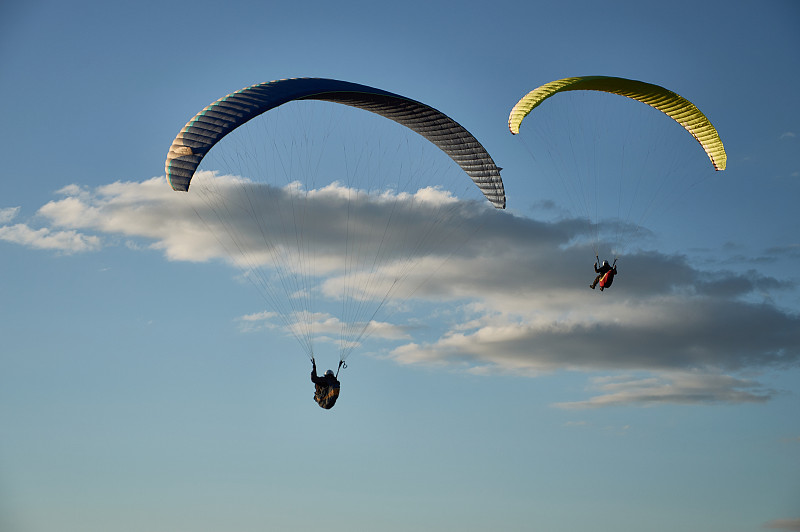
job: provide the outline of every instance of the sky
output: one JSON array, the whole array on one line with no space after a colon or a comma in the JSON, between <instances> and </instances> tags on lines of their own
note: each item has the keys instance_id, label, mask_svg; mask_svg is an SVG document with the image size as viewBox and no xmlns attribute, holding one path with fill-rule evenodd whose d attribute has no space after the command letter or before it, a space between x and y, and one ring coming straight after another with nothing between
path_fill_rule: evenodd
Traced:
<instances>
[{"instance_id":1,"label":"sky","mask_svg":"<svg viewBox=\"0 0 800 532\"><path fill-rule=\"evenodd\" d=\"M0 529L11 532L80 531L432 530L665 531L746 532L800 529L800 286L799 264L800 130L800 5L789 0L744 4L718 1L634 2L355 2L68 2L8 0L0 5L0 96L5 103L0 154ZM217 235L206 204L170 190L163 171L167 150L184 123L215 99L252 84L293 77L330 77L388 90L433 106L468 128L501 167L508 209L477 208L446 220L457 246L440 255L411 248L420 265L406 280L411 293L391 302L347 358L339 401L329 412L314 404L308 357L294 337L295 316L277 311ZM517 138L506 128L509 110L525 93L550 80L583 75L611 75L662 84L694 102L712 120L726 146L727 170L714 173L691 137L663 144L674 159L689 161L675 172L701 176L677 200L643 222L626 244L613 287L601 293L587 288L594 275L588 225L559 185L526 122ZM342 317L327 308L312 316L319 364L336 366L337 350L327 328ZM465 178L436 148L424 152L435 185L441 173ZM318 192L313 210L324 226L326 209L349 188L341 183ZM305 286L324 302L337 265L335 257L320 267L320 285ZM410 191L443 203L455 198L422 185ZM391 223L412 229L424 215L402 212ZM203 178L221 182L235 174L209 167ZM365 228L372 198L352 222ZM364 112L347 108L338 112L359 124ZM270 281L271 259L259 258ZM343 238L329 225L331 245Z\"/></svg>"}]
</instances>

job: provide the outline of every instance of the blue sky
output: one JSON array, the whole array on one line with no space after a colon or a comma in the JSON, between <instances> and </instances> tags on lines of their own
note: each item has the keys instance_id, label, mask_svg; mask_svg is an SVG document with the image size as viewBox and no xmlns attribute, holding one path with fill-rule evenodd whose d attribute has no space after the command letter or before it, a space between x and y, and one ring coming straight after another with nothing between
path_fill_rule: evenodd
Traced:
<instances>
[{"instance_id":1,"label":"blue sky","mask_svg":"<svg viewBox=\"0 0 800 532\"><path fill-rule=\"evenodd\" d=\"M800 7L794 2L733 3L459 2L315 2L272 4L261 2L11 2L0 6L0 94L5 105L0 151L0 529L18 532L50 531L373 530L727 531L800 530L800 306L798 302L800 105L796 99L800 42ZM503 171L509 209L489 212L483 226L400 310L383 318L405 334L375 334L349 356L339 403L329 412L313 404L308 360L260 295L204 236L164 229L198 221L172 205L163 166L169 144L186 121L215 99L253 83L300 76L327 77L379 87L429 104L461 123L480 140ZM602 294L590 290L592 256L568 199L546 178L533 135L510 136L506 125L509 109L530 89L561 77L599 74L626 77L662 84L695 102L715 124L727 148L728 169L705 177L662 215L649 219L624 256L613 288ZM318 342L321 364L336 363L335 347ZM703 153L689 137L687 153Z\"/></svg>"}]
</instances>

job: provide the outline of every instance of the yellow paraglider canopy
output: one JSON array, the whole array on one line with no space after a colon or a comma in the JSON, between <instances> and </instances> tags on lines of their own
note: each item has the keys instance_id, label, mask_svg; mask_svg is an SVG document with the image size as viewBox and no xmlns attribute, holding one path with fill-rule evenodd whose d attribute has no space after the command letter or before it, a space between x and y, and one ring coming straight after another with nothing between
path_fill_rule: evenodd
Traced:
<instances>
[{"instance_id":1,"label":"yellow paraglider canopy","mask_svg":"<svg viewBox=\"0 0 800 532\"><path fill-rule=\"evenodd\" d=\"M726 155L723 144L715 128L704 114L691 102L668 89L649 83L617 77L599 76L587 76L565 78L544 84L525 95L512 109L509 116L509 128L512 134L518 134L522 120L535 108L548 98L560 92L580 90L590 90L616 94L642 102L662 112L683 126L701 145L707 154L716 170L724 170L726 166Z\"/></svg>"}]
</instances>

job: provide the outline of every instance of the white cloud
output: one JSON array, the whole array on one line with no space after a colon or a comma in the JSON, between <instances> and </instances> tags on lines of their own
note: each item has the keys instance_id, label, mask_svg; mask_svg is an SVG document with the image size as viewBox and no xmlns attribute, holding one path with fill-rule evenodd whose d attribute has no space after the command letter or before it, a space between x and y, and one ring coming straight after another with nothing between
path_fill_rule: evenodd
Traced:
<instances>
[{"instance_id":1,"label":"white cloud","mask_svg":"<svg viewBox=\"0 0 800 532\"><path fill-rule=\"evenodd\" d=\"M269 311L262 311L260 312L254 313L242 316L239 319L246 322L251 322L266 321L270 320L276 316L276 313Z\"/></svg>"},{"instance_id":2,"label":"white cloud","mask_svg":"<svg viewBox=\"0 0 800 532\"><path fill-rule=\"evenodd\" d=\"M255 332L267 329L268 330L279 328L279 325L275 324L274 321L277 316L276 313L268 311L262 311L255 313L241 316L238 318L240 330L244 332Z\"/></svg>"},{"instance_id":3,"label":"white cloud","mask_svg":"<svg viewBox=\"0 0 800 532\"><path fill-rule=\"evenodd\" d=\"M284 315L269 311L263 311L239 317L243 331L251 332L266 329L282 328L286 332L293 335L305 335L308 329L313 340L341 344L346 341L341 338L353 337L363 341L367 337L388 340L410 340L409 327L378 321L346 323L342 321L337 317L324 313L314 313L294 312ZM349 329L365 332L364 336L353 334L342 334ZM361 345L357 342L353 347ZM283 323L278 325L275 321Z\"/></svg>"},{"instance_id":4,"label":"white cloud","mask_svg":"<svg viewBox=\"0 0 800 532\"><path fill-rule=\"evenodd\" d=\"M20 210L20 207L13 207L9 208L0 208L0 224L4 224L8 223L16 217Z\"/></svg>"},{"instance_id":5,"label":"white cloud","mask_svg":"<svg viewBox=\"0 0 800 532\"><path fill-rule=\"evenodd\" d=\"M507 374L537 376L562 370L647 375L615 381L594 380L590 398L560 405L567 408L636 404L763 401L773 394L752 381L736 378L737 373L797 365L800 360L800 317L756 298L773 290L794 290L792 284L752 272L705 271L693 268L685 258L639 250L622 257L615 286L603 293L590 290L594 253L583 243L589 228L583 221L567 219L545 222L460 202L436 188L371 196L336 183L308 191L293 182L282 188L245 185L237 178L200 172L190 193L171 192L164 178L108 185L94 189L71 186L61 190L62 197L43 206L37 214L54 228L35 231L21 225L3 228L0 238L41 248L49 237L52 249L79 251L99 248L99 237L89 237L77 231L90 231L123 239L132 250L142 241L171 260L203 261L220 258L243 269L245 278L261 289L266 300L276 303L270 312L242 317L242 327L280 327L286 332L300 334L300 324L313 325L310 337L323 341L358 344L365 325L373 338L407 342L394 348L389 356L398 363L458 368L476 374ZM428 341L410 338L410 330L373 315L382 298L391 297L398 318L415 302L432 302L440 312L429 324L449 328ZM338 315L342 297L365 310L354 317ZM341 340L342 321L354 327L349 340ZM313 261L298 260L305 249L314 249ZM319 303L312 307L301 303L308 297ZM313 314L298 314L304 308L319 309ZM429 219L441 219L443 223L431 226ZM360 193L359 202L347 201Z\"/></svg>"},{"instance_id":6,"label":"white cloud","mask_svg":"<svg viewBox=\"0 0 800 532\"><path fill-rule=\"evenodd\" d=\"M96 236L86 235L73 230L57 231L52 231L46 228L34 229L24 224L16 224L16 225L0 227L0 240L11 242L38 249L44 249L62 252L68 254L89 251L95 251L101 247L100 239Z\"/></svg>"},{"instance_id":7,"label":"white cloud","mask_svg":"<svg viewBox=\"0 0 800 532\"><path fill-rule=\"evenodd\" d=\"M584 401L556 403L557 407L568 409L597 408L607 406L652 406L669 403L675 404L754 403L767 402L773 392L762 388L759 384L753 381L737 379L732 376L700 371L696 372L665 372L644 377L627 376L597 377L591 380L591 390L602 393Z\"/></svg>"}]
</instances>

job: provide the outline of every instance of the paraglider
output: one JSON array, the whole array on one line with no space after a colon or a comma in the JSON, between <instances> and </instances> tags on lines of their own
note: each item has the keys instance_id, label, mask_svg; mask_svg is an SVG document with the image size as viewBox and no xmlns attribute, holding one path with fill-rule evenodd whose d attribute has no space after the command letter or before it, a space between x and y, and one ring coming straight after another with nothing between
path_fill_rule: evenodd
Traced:
<instances>
[{"instance_id":1,"label":"paraglider","mask_svg":"<svg viewBox=\"0 0 800 532\"><path fill-rule=\"evenodd\" d=\"M321 408L326 409L331 409L338 398L340 391L340 383L337 377L331 369L327 370L325 374L321 377L317 375L316 362L312 358L312 365L311 380L315 385L315 391L314 398Z\"/></svg>"},{"instance_id":2,"label":"paraglider","mask_svg":"<svg viewBox=\"0 0 800 532\"><path fill-rule=\"evenodd\" d=\"M607 260L603 261L601 266L598 269L598 262L595 262L594 267L595 273L598 274L590 286L590 288L594 290L599 284L601 291L611 286L615 277L618 273L616 265L616 258L614 264L610 266Z\"/></svg>"},{"instance_id":3,"label":"paraglider","mask_svg":"<svg viewBox=\"0 0 800 532\"><path fill-rule=\"evenodd\" d=\"M227 257L259 291L273 312L260 313L283 322L283 330L294 336L312 363L317 402L322 408L331 409L339 394L338 372L332 376L316 376L315 341L338 344L340 369L348 355L376 330L391 339L403 331L377 319L384 307L398 308L426 279L426 271L445 261L471 231L450 222L465 223L485 210L486 200L496 209L504 209L506 200L500 170L482 144L460 124L426 104L373 87L332 79L293 78L252 85L228 95L204 108L181 129L169 149L165 165L167 180L173 190L188 192L187 201L204 223L194 230L211 232ZM332 107L343 111L335 117L323 117ZM415 272L424 259L427 267Z\"/></svg>"},{"instance_id":4,"label":"paraglider","mask_svg":"<svg viewBox=\"0 0 800 532\"><path fill-rule=\"evenodd\" d=\"M681 126L700 144L715 170L726 169L727 156L719 134L708 118L689 100L663 87L646 82L610 76L586 76L565 78L547 83L529 92L514 105L509 114L508 126L511 133L518 136L522 123L528 124L536 142L529 149L533 158L542 168L537 176L551 177L580 216L589 222L587 234L599 263L600 245L611 246L615 265L594 266L598 277L589 287L607 288L613 282L618 254L630 240L647 232L642 228L645 220L657 215L659 207L677 204L685 192L698 184L704 165L695 164L695 152L683 147L685 135L668 126L669 122L661 119L664 115ZM624 96L628 102L641 102L661 113L650 113L647 108L602 94Z\"/></svg>"}]
</instances>

